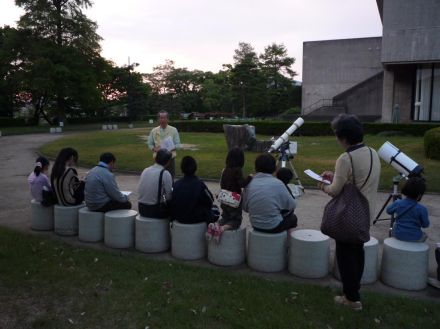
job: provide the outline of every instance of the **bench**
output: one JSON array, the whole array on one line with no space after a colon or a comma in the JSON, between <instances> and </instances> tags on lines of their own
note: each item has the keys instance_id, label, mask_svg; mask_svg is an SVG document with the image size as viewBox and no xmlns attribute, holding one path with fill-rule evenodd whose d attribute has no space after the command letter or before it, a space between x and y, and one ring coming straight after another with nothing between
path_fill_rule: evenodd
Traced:
<instances>
[{"instance_id":1,"label":"bench","mask_svg":"<svg viewBox=\"0 0 440 329\"><path fill-rule=\"evenodd\" d=\"M289 264L288 268L289 272L299 277L312 279L325 277L329 271L330 243L330 238L317 230L305 229L301 230L297 230L291 233L289 239Z\"/></svg>"},{"instance_id":2,"label":"bench","mask_svg":"<svg viewBox=\"0 0 440 329\"><path fill-rule=\"evenodd\" d=\"M170 247L170 228L169 220L165 219L149 218L138 215L135 221L135 248L141 252L150 253L155 253L167 251Z\"/></svg>"},{"instance_id":3,"label":"bench","mask_svg":"<svg viewBox=\"0 0 440 329\"><path fill-rule=\"evenodd\" d=\"M378 268L379 270L378 264L379 244L378 240L374 237L370 237L370 240L364 244L364 251L365 257L363 274L361 280L360 284L371 284L377 281L378 277ZM334 276L340 281L340 273L338 268L336 256L335 255L334 264Z\"/></svg>"},{"instance_id":4,"label":"bench","mask_svg":"<svg viewBox=\"0 0 440 329\"><path fill-rule=\"evenodd\" d=\"M276 272L281 271L286 267L287 251L287 233L286 231L279 233L265 233L252 230L249 233L248 239L247 262L250 268L263 272Z\"/></svg>"},{"instance_id":5,"label":"bench","mask_svg":"<svg viewBox=\"0 0 440 329\"><path fill-rule=\"evenodd\" d=\"M45 231L49 231L54 229L54 206L46 207L42 206L41 202L37 201L34 198L31 202L31 229L36 230Z\"/></svg>"},{"instance_id":6,"label":"bench","mask_svg":"<svg viewBox=\"0 0 440 329\"><path fill-rule=\"evenodd\" d=\"M386 238L384 242L382 261L382 265L381 280L387 285L397 288L407 290L421 290L427 287L429 247L425 242L407 242L398 240L394 238Z\"/></svg>"},{"instance_id":7,"label":"bench","mask_svg":"<svg viewBox=\"0 0 440 329\"><path fill-rule=\"evenodd\" d=\"M100 212L91 211L86 207L79 209L79 231L78 236L79 240L87 242L98 242L103 240L104 234L104 213Z\"/></svg>"},{"instance_id":8,"label":"bench","mask_svg":"<svg viewBox=\"0 0 440 329\"><path fill-rule=\"evenodd\" d=\"M68 206L54 205L54 230L56 234L60 235L71 236L78 235L78 210L86 206L82 204L74 206Z\"/></svg>"},{"instance_id":9,"label":"bench","mask_svg":"<svg viewBox=\"0 0 440 329\"><path fill-rule=\"evenodd\" d=\"M207 228L206 222L191 224L183 224L176 221L173 221L171 225L171 253L173 257L184 260L197 260L205 257L206 253L206 248L205 235Z\"/></svg>"},{"instance_id":10,"label":"bench","mask_svg":"<svg viewBox=\"0 0 440 329\"><path fill-rule=\"evenodd\" d=\"M244 227L236 230L227 230L222 233L221 238L219 242L215 241L215 239L211 239L208 244L208 261L215 265L226 266L233 266L238 265L244 263L246 254L246 230Z\"/></svg>"},{"instance_id":11,"label":"bench","mask_svg":"<svg viewBox=\"0 0 440 329\"><path fill-rule=\"evenodd\" d=\"M110 211L105 213L104 218L104 244L109 247L114 248L131 248L134 244L134 234L135 226L134 222L137 215L137 211L133 210L124 209L122 210L116 210Z\"/></svg>"}]
</instances>

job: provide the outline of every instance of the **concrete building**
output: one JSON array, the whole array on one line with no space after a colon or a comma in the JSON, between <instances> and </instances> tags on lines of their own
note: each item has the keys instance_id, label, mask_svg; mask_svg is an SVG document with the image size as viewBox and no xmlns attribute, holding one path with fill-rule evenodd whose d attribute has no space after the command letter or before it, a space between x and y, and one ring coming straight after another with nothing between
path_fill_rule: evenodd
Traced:
<instances>
[{"instance_id":1,"label":"concrete building","mask_svg":"<svg viewBox=\"0 0 440 329\"><path fill-rule=\"evenodd\" d=\"M357 114L365 121L400 122L413 122L418 121L431 122L440 121L440 0L377 0L378 11L382 21L383 29L383 37L303 42L303 55L302 115L318 119L325 119L342 112Z\"/></svg>"}]
</instances>

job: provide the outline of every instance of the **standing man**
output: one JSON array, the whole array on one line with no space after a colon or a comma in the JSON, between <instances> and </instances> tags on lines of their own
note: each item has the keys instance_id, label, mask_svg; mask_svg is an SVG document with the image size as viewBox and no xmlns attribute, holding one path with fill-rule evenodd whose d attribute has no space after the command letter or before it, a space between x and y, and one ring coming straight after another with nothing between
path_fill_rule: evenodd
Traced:
<instances>
[{"instance_id":1,"label":"standing man","mask_svg":"<svg viewBox=\"0 0 440 329\"><path fill-rule=\"evenodd\" d=\"M105 212L120 209L131 209L131 205L127 195L124 195L119 189L112 171L115 166L116 158L112 153L104 153L100 156L100 160L97 166L90 170L86 178L85 187L85 202L90 211Z\"/></svg>"},{"instance_id":2,"label":"standing man","mask_svg":"<svg viewBox=\"0 0 440 329\"><path fill-rule=\"evenodd\" d=\"M177 130L175 127L168 125L168 112L164 111L159 111L158 116L159 126L152 129L148 138L148 146L153 152L153 157L155 158L158 151L162 148L166 149L172 153L172 158L167 168L171 175L174 181L175 173L175 165L176 149L180 148L180 138Z\"/></svg>"}]
</instances>

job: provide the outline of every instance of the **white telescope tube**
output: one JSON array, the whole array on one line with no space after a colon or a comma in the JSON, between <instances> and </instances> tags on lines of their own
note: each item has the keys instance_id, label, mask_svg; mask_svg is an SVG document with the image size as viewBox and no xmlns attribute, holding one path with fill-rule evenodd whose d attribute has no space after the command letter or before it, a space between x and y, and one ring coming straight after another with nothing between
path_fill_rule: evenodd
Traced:
<instances>
[{"instance_id":1,"label":"white telescope tube","mask_svg":"<svg viewBox=\"0 0 440 329\"><path fill-rule=\"evenodd\" d=\"M278 150L281 145L285 142L288 141L289 136L293 134L304 122L304 120L300 117L295 121L294 121L292 125L275 141L269 149L269 152L272 152Z\"/></svg>"},{"instance_id":2,"label":"white telescope tube","mask_svg":"<svg viewBox=\"0 0 440 329\"><path fill-rule=\"evenodd\" d=\"M423 170L423 168L410 158L394 145L387 141L381 147L378 151L378 155L386 162L390 164L400 173L405 176L408 176L412 174L420 174Z\"/></svg>"}]
</instances>

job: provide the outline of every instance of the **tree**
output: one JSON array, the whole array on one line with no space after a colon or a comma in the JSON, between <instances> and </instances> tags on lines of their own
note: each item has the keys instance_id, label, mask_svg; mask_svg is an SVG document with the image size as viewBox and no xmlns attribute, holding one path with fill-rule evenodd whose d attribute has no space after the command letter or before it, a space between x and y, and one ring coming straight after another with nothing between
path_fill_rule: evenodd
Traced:
<instances>
[{"instance_id":1,"label":"tree","mask_svg":"<svg viewBox=\"0 0 440 329\"><path fill-rule=\"evenodd\" d=\"M261 112L261 98L264 97L264 92L265 88L263 78L259 70L259 61L256 53L251 45L240 41L239 48L235 50L234 59L234 65L227 65L231 72L231 89L236 102L241 109L242 117L246 117L249 113L255 115Z\"/></svg>"},{"instance_id":2,"label":"tree","mask_svg":"<svg viewBox=\"0 0 440 329\"><path fill-rule=\"evenodd\" d=\"M289 102L293 93L293 79L296 74L291 68L295 61L293 57L288 57L286 47L282 44L273 43L264 49L264 53L259 56L261 61L260 64L261 71L265 78L267 86L266 103L266 113L276 113L286 109L292 106L291 102Z\"/></svg>"},{"instance_id":3,"label":"tree","mask_svg":"<svg viewBox=\"0 0 440 329\"><path fill-rule=\"evenodd\" d=\"M19 60L25 63L23 78L25 90L31 94L37 117L41 115L49 121L45 111L62 118L67 114L73 116L79 116L101 104L100 92L97 88L101 76L96 72L102 60L99 54L100 48L99 43L101 39L96 32L97 25L86 17L81 9L91 7L91 1L84 0L16 0L16 4L25 10L18 23L19 30L24 31L30 36L26 39L26 50L19 55Z\"/></svg>"}]
</instances>

